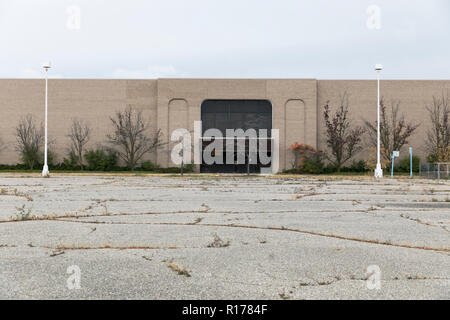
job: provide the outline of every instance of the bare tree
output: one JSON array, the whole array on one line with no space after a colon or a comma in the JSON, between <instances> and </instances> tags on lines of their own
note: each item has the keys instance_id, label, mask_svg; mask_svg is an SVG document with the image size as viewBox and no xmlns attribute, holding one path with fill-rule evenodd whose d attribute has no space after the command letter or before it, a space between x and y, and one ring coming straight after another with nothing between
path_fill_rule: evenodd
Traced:
<instances>
[{"instance_id":1,"label":"bare tree","mask_svg":"<svg viewBox=\"0 0 450 320\"><path fill-rule=\"evenodd\" d=\"M365 130L359 126L352 128L350 124L350 120L348 119L349 105L349 100L348 95L345 91L341 98L340 105L335 114L331 114L328 101L324 107L324 117L326 128L327 145L331 150L331 155L325 155L328 159L336 168L339 173L342 166L357 153L362 150L361 141L361 137Z\"/></svg>"},{"instance_id":2,"label":"bare tree","mask_svg":"<svg viewBox=\"0 0 450 320\"><path fill-rule=\"evenodd\" d=\"M134 170L138 162L144 155L157 148L161 143L161 133L158 129L152 138L146 133L149 131L150 127L149 123L143 119L142 111L136 111L129 106L123 111L116 112L115 117L110 117L113 127L113 133L107 135L109 143L118 148L118 155L126 164L129 169Z\"/></svg>"},{"instance_id":3,"label":"bare tree","mask_svg":"<svg viewBox=\"0 0 450 320\"><path fill-rule=\"evenodd\" d=\"M380 153L383 158L390 163L393 151L398 151L407 143L409 138L419 126L421 124L415 124L406 121L403 113L399 114L400 101L392 101L391 104L390 116L388 113L384 99L383 97L380 101L380 146L381 144ZM377 123L376 121L372 123L368 120L364 120L366 126L368 130L370 142L373 146L377 147Z\"/></svg>"},{"instance_id":4,"label":"bare tree","mask_svg":"<svg viewBox=\"0 0 450 320\"><path fill-rule=\"evenodd\" d=\"M448 94L446 95L442 94L442 97L433 97L433 106L425 106L428 111L432 125L427 134L427 139L426 143L429 154L429 160L435 162L450 162L450 100Z\"/></svg>"},{"instance_id":5,"label":"bare tree","mask_svg":"<svg viewBox=\"0 0 450 320\"><path fill-rule=\"evenodd\" d=\"M40 162L41 154L42 156L41 150L44 140L44 129L42 125L37 129L33 116L29 114L21 119L18 126L16 128L16 149L19 153L20 157L24 164L31 169L34 169Z\"/></svg>"},{"instance_id":6,"label":"bare tree","mask_svg":"<svg viewBox=\"0 0 450 320\"><path fill-rule=\"evenodd\" d=\"M70 138L71 142L70 152L79 166L83 171L83 154L85 145L87 144L90 138L90 134L91 130L88 124L81 120L74 118L72 122L71 128L69 134L66 136Z\"/></svg>"}]
</instances>

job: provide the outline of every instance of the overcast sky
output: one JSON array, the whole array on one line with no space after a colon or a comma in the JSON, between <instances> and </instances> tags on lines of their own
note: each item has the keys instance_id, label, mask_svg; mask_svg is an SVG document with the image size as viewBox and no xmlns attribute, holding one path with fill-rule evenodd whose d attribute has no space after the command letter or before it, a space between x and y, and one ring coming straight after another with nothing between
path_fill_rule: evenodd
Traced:
<instances>
[{"instance_id":1,"label":"overcast sky","mask_svg":"<svg viewBox=\"0 0 450 320\"><path fill-rule=\"evenodd\" d=\"M305 78L332 79L366 79L374 77L373 66L381 62L385 68L383 77L393 79L450 79L450 0L379 0L311 1L291 0L7 0L0 0L0 40L1 78L33 78L42 76L41 64L47 60L51 60L53 77L74 78L152 78L171 77L194 78Z\"/></svg>"}]
</instances>

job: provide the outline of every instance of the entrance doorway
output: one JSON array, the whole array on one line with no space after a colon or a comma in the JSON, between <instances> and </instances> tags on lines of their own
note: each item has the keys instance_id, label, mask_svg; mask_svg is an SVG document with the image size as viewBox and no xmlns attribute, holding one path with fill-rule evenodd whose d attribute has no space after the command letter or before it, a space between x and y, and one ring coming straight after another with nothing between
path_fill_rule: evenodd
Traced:
<instances>
[{"instance_id":1,"label":"entrance doorway","mask_svg":"<svg viewBox=\"0 0 450 320\"><path fill-rule=\"evenodd\" d=\"M254 129L258 135L260 129L267 129L267 136L263 137L257 136L257 140L256 144L259 152L261 138L266 140L263 144L267 151L267 156L271 157L271 140L270 138L272 126L272 106L270 102L266 100L205 100L201 106L202 134L202 153L209 144L216 140L221 140L220 144L223 148L218 148L214 151L220 153L213 156L223 158L222 164L207 164L203 162L200 167L200 171L206 173L259 173L262 167L270 167L272 163L266 164L262 164L257 151L256 155L257 159L250 159L255 156L248 153L250 141L249 137L241 138L217 138L208 136L207 131L210 129L216 129L220 131L223 137L226 137L226 129L241 129L245 131L249 129ZM227 154L227 143L234 146L234 164L226 164ZM237 151L245 146L245 161L238 164ZM255 161L257 164L250 164Z\"/></svg>"}]
</instances>

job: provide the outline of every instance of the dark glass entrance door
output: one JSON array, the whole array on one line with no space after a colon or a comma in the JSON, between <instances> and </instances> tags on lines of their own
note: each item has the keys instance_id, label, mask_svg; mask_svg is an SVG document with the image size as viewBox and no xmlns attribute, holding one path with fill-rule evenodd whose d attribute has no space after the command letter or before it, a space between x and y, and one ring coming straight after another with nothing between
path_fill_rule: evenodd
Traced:
<instances>
[{"instance_id":1,"label":"dark glass entrance door","mask_svg":"<svg viewBox=\"0 0 450 320\"><path fill-rule=\"evenodd\" d=\"M270 102L266 100L207 100L202 103L201 109L202 131L203 138L208 136L208 129L218 129L224 138L226 135L226 129L242 129L245 131L249 129L255 129L258 135L260 129L267 129L267 135L266 139L270 137L272 126L272 107ZM201 168L201 172L216 173L245 173L249 171L252 173L260 172L261 166L270 167L270 164L262 165L258 156L255 164L249 164L248 144L250 144L246 138L245 145L247 151L245 155L245 163L237 163L236 153L238 146L237 140L234 141L235 159L235 164L226 164L226 155L225 138L222 141L223 148L219 151L221 154L217 156L223 157L223 164L210 164L202 163ZM205 147L213 142L210 140L202 140L202 154ZM266 145L268 150L270 150L270 140L268 140ZM270 156L270 151L267 155Z\"/></svg>"}]
</instances>

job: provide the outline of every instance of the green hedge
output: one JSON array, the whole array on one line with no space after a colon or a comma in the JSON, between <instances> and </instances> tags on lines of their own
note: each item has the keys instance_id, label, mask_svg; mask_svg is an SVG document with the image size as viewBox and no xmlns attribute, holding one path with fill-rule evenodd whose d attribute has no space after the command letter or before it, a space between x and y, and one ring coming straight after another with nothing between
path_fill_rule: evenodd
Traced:
<instances>
[{"instance_id":1,"label":"green hedge","mask_svg":"<svg viewBox=\"0 0 450 320\"><path fill-rule=\"evenodd\" d=\"M49 170L53 171L90 172L132 172L127 167L117 166L92 167L89 169L86 167L84 171L78 166L73 166L67 163L62 162L58 164L53 165L49 165ZM162 168L156 165L149 165L144 162L141 166L135 169L134 172L153 173L159 173L176 174L180 173L180 168L176 167ZM9 165L0 164L0 171L24 171L37 172L43 169L40 167L33 169L35 170L30 170L27 166L23 164ZM193 165L185 165L183 169L183 173L190 173L194 172L195 166Z\"/></svg>"},{"instance_id":2,"label":"green hedge","mask_svg":"<svg viewBox=\"0 0 450 320\"><path fill-rule=\"evenodd\" d=\"M394 172L405 172L409 173L410 171L410 158L411 157L407 156L406 157L394 162ZM413 165L412 163L413 172L419 172L420 161L420 157L414 156L412 158Z\"/></svg>"},{"instance_id":3,"label":"green hedge","mask_svg":"<svg viewBox=\"0 0 450 320\"><path fill-rule=\"evenodd\" d=\"M302 168L297 168L285 170L284 169L283 173L290 174L300 174L304 173L315 174L332 174L337 172L336 168L329 164L325 166L321 161L313 161L305 160L304 164ZM350 166L346 166L341 168L341 172L345 172L352 173L350 172L359 173L365 173L370 170L365 161L361 160L359 161L353 161Z\"/></svg>"}]
</instances>

